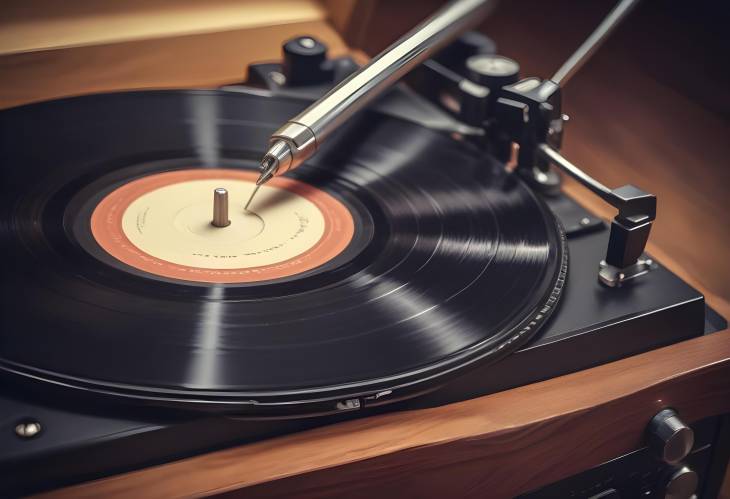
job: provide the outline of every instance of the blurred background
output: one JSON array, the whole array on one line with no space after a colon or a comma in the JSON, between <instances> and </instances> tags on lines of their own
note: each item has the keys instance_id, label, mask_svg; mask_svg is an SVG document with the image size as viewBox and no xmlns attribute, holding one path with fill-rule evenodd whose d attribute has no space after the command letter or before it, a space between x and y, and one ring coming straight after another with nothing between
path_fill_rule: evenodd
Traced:
<instances>
[{"instance_id":1,"label":"blurred background","mask_svg":"<svg viewBox=\"0 0 730 499\"><path fill-rule=\"evenodd\" d=\"M564 110L571 118L566 131L564 151L566 156L610 187L633 183L658 196L659 210L649 246L650 253L706 294L711 305L730 315L730 169L728 165L730 154L730 14L725 2L707 0L691 2L644 0L594 57L564 88ZM4 0L0 20L0 109L69 95L141 88L213 87L244 80L248 63L278 60L282 41L300 35L312 35L329 45L332 57L350 53L362 61L380 51L444 2L436 0L121 0L101 2L90 0ZM549 77L613 7L615 0L503 0L480 30L495 40L501 53L520 62L523 76ZM564 188L586 206L606 218L614 216L612 210L568 180Z\"/></svg>"},{"instance_id":2,"label":"blurred background","mask_svg":"<svg viewBox=\"0 0 730 499\"><path fill-rule=\"evenodd\" d=\"M633 183L658 196L658 214L648 250L687 280L706 289L710 303L730 312L730 89L730 11L726 2L704 0L692 2L644 0L563 89L563 110L572 118L567 126L564 145L566 156L610 187ZM523 76L549 77L592 31L617 2L613 0L514 0L501 2L481 30L496 41L500 53L519 61ZM365 15L355 15L347 32L349 43L373 55L442 3L434 0L402 1L358 2ZM593 211L609 218L613 211L568 180L565 188Z\"/></svg>"},{"instance_id":3,"label":"blurred background","mask_svg":"<svg viewBox=\"0 0 730 499\"><path fill-rule=\"evenodd\" d=\"M564 111L570 116L564 149L567 156L610 187L633 183L659 196L659 211L649 251L691 283L704 288L712 305L730 312L730 201L730 170L727 165L730 154L729 14L726 3L708 0L691 2L644 0L564 90ZM89 0L4 0L0 30L0 109L68 95L136 88L211 87L244 80L248 63L278 60L281 42L296 35L311 34L329 45L331 56L353 53L362 60L378 52L442 4L440 0L120 0L101 2ZM614 0L513 0L501 2L481 30L495 40L501 53L520 62L523 76L550 76L614 5ZM568 181L565 189L597 213L609 218L613 211Z\"/></svg>"}]
</instances>

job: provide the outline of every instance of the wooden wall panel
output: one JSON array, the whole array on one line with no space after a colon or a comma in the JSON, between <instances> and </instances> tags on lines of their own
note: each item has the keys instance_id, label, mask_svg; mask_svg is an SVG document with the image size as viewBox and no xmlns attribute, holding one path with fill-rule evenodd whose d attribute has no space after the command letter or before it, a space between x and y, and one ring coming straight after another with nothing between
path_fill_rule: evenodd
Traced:
<instances>
[{"instance_id":1,"label":"wooden wall panel","mask_svg":"<svg viewBox=\"0 0 730 499\"><path fill-rule=\"evenodd\" d=\"M211 33L325 20L330 12L318 0L275 0L271 1L247 0L118 0L103 2L92 0L74 0L62 2L54 0L3 0L0 21L0 55L83 46L172 37L192 34ZM341 17L347 14L345 0L337 9Z\"/></svg>"}]
</instances>

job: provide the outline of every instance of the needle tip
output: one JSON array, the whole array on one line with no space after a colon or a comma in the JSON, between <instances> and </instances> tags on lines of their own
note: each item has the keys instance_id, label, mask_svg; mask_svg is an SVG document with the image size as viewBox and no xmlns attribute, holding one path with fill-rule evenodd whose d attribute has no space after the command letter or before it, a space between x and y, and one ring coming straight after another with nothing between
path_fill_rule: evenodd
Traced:
<instances>
[{"instance_id":1,"label":"needle tip","mask_svg":"<svg viewBox=\"0 0 730 499\"><path fill-rule=\"evenodd\" d=\"M260 168L260 174L256 182L256 186L244 208L246 211L260 187L274 177L279 169L280 164L277 157L269 152L268 151L261 161Z\"/></svg>"},{"instance_id":2,"label":"needle tip","mask_svg":"<svg viewBox=\"0 0 730 499\"><path fill-rule=\"evenodd\" d=\"M254 198L260 187L260 184L257 183L248 200L244 207L244 211L248 211L249 206Z\"/></svg>"},{"instance_id":3,"label":"needle tip","mask_svg":"<svg viewBox=\"0 0 730 499\"><path fill-rule=\"evenodd\" d=\"M260 175L256 182L257 185L261 185L269 181L276 173L279 167L279 163L277 159L271 155L267 154L261 161L260 171Z\"/></svg>"}]
</instances>

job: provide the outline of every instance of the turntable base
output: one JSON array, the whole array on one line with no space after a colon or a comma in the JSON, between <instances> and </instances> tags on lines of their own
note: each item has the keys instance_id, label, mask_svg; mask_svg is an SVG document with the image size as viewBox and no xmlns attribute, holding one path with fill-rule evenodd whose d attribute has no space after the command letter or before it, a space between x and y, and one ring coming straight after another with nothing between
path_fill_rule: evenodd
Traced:
<instances>
[{"instance_id":1,"label":"turntable base","mask_svg":"<svg viewBox=\"0 0 730 499\"><path fill-rule=\"evenodd\" d=\"M59 498L126 497L139 491L158 497L221 495L225 497L372 497L382 493L384 487L393 495L450 497L479 495L487 491L494 497L512 497L583 470L641 446L647 421L665 404L674 407L691 422L730 411L730 331L723 331L587 370L481 398L432 409L390 414L347 422L294 435L212 453L51 492L46 496ZM569 448L571 458L566 460L566 442L582 442Z\"/></svg>"}]
</instances>

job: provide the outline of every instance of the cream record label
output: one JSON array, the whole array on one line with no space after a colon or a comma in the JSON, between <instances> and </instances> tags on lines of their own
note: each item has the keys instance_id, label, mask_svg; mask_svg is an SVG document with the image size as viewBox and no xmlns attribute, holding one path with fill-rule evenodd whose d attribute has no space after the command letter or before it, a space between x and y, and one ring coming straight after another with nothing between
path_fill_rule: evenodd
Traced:
<instances>
[{"instance_id":1,"label":"cream record label","mask_svg":"<svg viewBox=\"0 0 730 499\"><path fill-rule=\"evenodd\" d=\"M303 182L287 178L278 178L262 187L247 211L244 206L254 188L256 176L255 172L226 169L191 169L150 175L125 184L108 194L96 207L91 218L91 230L96 241L104 250L127 265L160 276L191 281L219 283L257 282L295 275L317 267L331 260L346 248L354 235L354 221L347 208L332 196ZM216 188L226 188L228 195L230 225L216 228L211 222L213 211L213 193Z\"/></svg>"}]
</instances>

